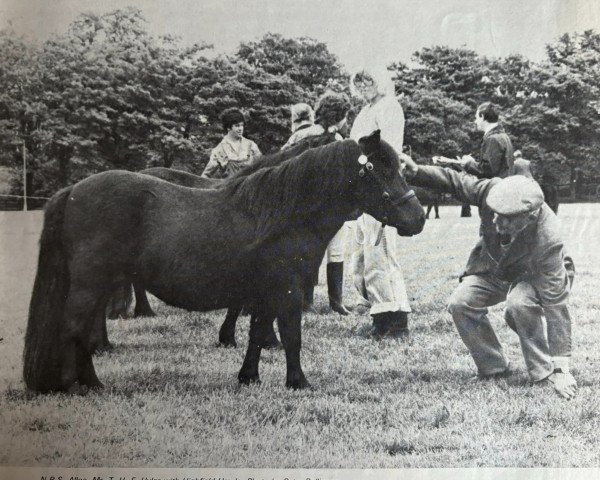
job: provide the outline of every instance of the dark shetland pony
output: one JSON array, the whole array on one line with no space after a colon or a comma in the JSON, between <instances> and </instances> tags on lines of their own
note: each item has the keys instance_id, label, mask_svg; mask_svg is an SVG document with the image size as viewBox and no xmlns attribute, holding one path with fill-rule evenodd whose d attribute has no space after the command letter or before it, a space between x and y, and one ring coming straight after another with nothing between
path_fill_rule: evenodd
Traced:
<instances>
[{"instance_id":1,"label":"dark shetland pony","mask_svg":"<svg viewBox=\"0 0 600 480\"><path fill-rule=\"evenodd\" d=\"M324 134L305 138L291 147L273 154L262 155L237 175L246 175L262 168L277 165L309 149L328 144L336 140L335 136L328 132ZM206 178L183 171L162 167L154 167L138 172L146 175L150 175L183 186L206 189L219 188L226 180ZM237 320L244 306L236 302L229 307L224 321L219 331L219 345L236 347L235 332ZM107 314L107 318L116 318L126 315L132 300L130 283L118 287L110 299ZM150 305L144 287L138 281L134 281L133 288L135 295L135 302L134 317L145 316L156 316ZM305 255L306 267L306 286L309 287L321 263L321 258L310 259L310 251ZM94 349L101 351L112 349L108 337L105 319L103 318L97 336L98 342ZM280 344L272 327L268 332L263 343L264 348L273 348Z\"/></svg>"},{"instance_id":2,"label":"dark shetland pony","mask_svg":"<svg viewBox=\"0 0 600 480\"><path fill-rule=\"evenodd\" d=\"M32 295L24 348L24 382L29 389L40 392L59 391L78 393L103 386L95 374L90 345L93 327L115 285L137 275L148 290L166 303L190 310L208 311L229 306L232 298L238 298L251 307L250 337L247 353L237 379L246 384L257 380L263 329L270 319L277 318L287 363L286 385L295 389L309 386L301 367L302 254L308 247L322 256L326 245L354 209L368 213L408 236L421 232L424 222L424 210L399 173L397 154L375 133L357 143L349 140L310 150L282 164L228 180L219 190L192 189L124 170L99 173L57 193L47 204L40 244L38 268ZM314 232L321 236L316 242Z\"/></svg>"}]
</instances>

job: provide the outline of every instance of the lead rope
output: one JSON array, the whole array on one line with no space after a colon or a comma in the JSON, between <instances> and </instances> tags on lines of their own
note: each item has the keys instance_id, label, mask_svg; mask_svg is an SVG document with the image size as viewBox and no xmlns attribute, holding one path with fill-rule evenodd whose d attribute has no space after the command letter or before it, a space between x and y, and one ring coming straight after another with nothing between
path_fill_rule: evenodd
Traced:
<instances>
[{"instance_id":1,"label":"lead rope","mask_svg":"<svg viewBox=\"0 0 600 480\"><path fill-rule=\"evenodd\" d=\"M384 231L386 225L384 223L380 223L380 227L378 233L374 246L378 246L380 243L382 239Z\"/></svg>"}]
</instances>

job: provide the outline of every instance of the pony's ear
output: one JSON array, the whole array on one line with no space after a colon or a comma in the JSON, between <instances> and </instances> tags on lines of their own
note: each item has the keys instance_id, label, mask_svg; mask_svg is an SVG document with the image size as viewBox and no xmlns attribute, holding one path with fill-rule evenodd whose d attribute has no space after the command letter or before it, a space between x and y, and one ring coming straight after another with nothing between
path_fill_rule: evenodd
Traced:
<instances>
[{"instance_id":1,"label":"pony's ear","mask_svg":"<svg viewBox=\"0 0 600 480\"><path fill-rule=\"evenodd\" d=\"M376 146L380 143L381 139L380 134L380 130L378 129L366 136L360 138L358 143L362 146L368 146L372 147Z\"/></svg>"}]
</instances>

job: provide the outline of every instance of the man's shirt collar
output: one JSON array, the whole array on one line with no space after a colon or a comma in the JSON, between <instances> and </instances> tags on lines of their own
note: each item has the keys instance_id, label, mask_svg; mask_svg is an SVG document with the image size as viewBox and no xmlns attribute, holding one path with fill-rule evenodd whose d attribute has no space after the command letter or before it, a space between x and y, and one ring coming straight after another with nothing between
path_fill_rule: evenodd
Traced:
<instances>
[{"instance_id":1,"label":"man's shirt collar","mask_svg":"<svg viewBox=\"0 0 600 480\"><path fill-rule=\"evenodd\" d=\"M498 123L493 123L489 124L485 130L484 131L484 136L488 134L491 131L497 127L499 127L499 123L497 122Z\"/></svg>"}]
</instances>

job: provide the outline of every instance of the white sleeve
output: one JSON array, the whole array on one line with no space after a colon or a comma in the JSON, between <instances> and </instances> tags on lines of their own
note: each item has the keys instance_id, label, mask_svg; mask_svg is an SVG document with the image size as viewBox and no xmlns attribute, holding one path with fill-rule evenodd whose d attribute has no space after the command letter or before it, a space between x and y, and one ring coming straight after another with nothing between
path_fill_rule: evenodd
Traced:
<instances>
[{"instance_id":1,"label":"white sleeve","mask_svg":"<svg viewBox=\"0 0 600 480\"><path fill-rule=\"evenodd\" d=\"M355 119L352 126L349 136L352 140L358 141L362 135L362 131L363 127L362 126L364 113L364 109L359 112L359 113Z\"/></svg>"},{"instance_id":2,"label":"white sleeve","mask_svg":"<svg viewBox=\"0 0 600 480\"><path fill-rule=\"evenodd\" d=\"M395 149L397 153L402 153L404 134L405 119L402 107L398 101L392 97L387 97L381 100L385 102L378 112L376 120L377 125L381 132L381 138L391 145Z\"/></svg>"}]
</instances>

